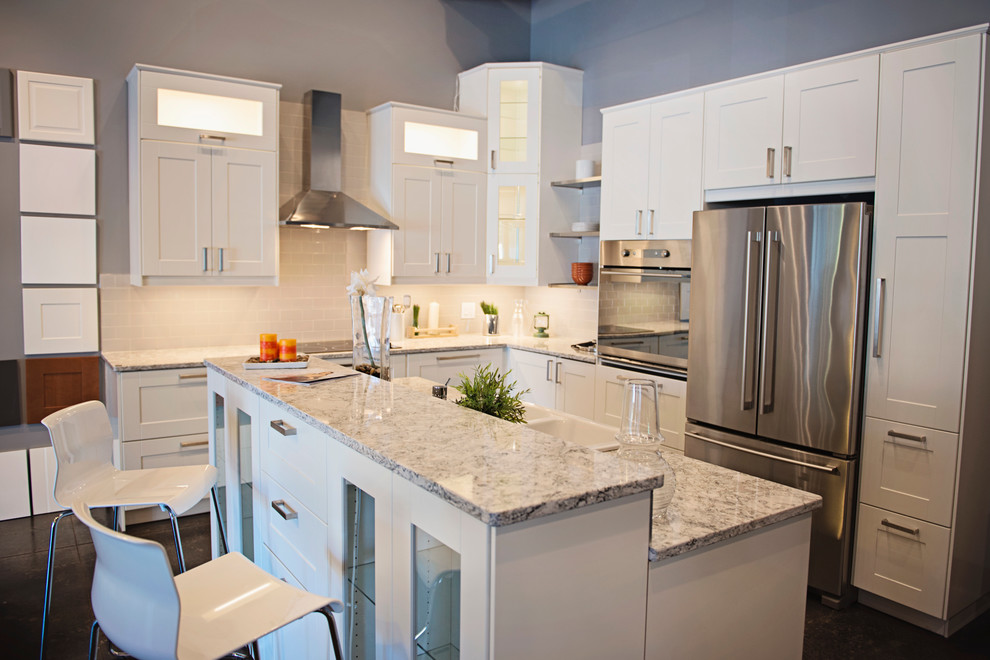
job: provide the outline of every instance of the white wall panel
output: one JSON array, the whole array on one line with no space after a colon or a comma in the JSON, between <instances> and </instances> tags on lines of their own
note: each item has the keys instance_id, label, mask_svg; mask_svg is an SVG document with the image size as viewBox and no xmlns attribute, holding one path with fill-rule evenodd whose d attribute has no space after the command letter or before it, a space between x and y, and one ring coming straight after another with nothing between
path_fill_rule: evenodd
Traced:
<instances>
[{"instance_id":1,"label":"white wall panel","mask_svg":"<svg viewBox=\"0 0 990 660\"><path fill-rule=\"evenodd\" d=\"M22 140L31 140L85 144L95 144L94 113L94 92L93 79L24 71L17 71L18 137Z\"/></svg>"},{"instance_id":2,"label":"white wall panel","mask_svg":"<svg viewBox=\"0 0 990 660\"><path fill-rule=\"evenodd\" d=\"M60 353L95 352L99 350L97 289L93 288L40 288L23 290L24 353L29 355Z\"/></svg>"},{"instance_id":3,"label":"white wall panel","mask_svg":"<svg viewBox=\"0 0 990 660\"><path fill-rule=\"evenodd\" d=\"M96 152L89 149L27 144L21 143L20 148L20 211L32 213L50 213L92 216L96 214Z\"/></svg>"},{"instance_id":4,"label":"white wall panel","mask_svg":"<svg viewBox=\"0 0 990 660\"><path fill-rule=\"evenodd\" d=\"M23 216L21 220L21 282L25 284L96 284L96 219Z\"/></svg>"}]
</instances>

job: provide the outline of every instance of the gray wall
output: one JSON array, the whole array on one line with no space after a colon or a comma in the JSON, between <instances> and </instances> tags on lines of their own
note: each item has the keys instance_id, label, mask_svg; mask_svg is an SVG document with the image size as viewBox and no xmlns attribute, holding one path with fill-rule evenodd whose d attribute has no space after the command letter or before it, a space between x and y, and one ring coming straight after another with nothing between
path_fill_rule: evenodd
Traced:
<instances>
[{"instance_id":1,"label":"gray wall","mask_svg":"<svg viewBox=\"0 0 990 660\"><path fill-rule=\"evenodd\" d=\"M616 104L958 28L982 23L990 20L990 0L663 0L532 0L531 58L584 69L584 104L583 143L588 144L601 141L601 108Z\"/></svg>"},{"instance_id":2,"label":"gray wall","mask_svg":"<svg viewBox=\"0 0 990 660\"><path fill-rule=\"evenodd\" d=\"M304 91L315 88L341 92L345 109L364 110L389 100L451 108L456 73L487 61L526 60L529 56L529 1L521 0L98 0L4 0L0 14L0 67L95 78L98 161L99 272L129 272L127 200L126 113L125 77L137 62L281 83L283 100L301 100ZM0 324L0 359L22 357L19 268L19 228L16 179L17 146L10 141L0 141Z\"/></svg>"}]
</instances>

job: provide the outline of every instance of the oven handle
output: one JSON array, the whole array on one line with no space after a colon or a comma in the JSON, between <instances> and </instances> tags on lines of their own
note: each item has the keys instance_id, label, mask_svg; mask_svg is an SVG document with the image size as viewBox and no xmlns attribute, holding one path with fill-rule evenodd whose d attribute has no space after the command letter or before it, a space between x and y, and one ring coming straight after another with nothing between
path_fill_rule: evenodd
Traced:
<instances>
[{"instance_id":1,"label":"oven handle","mask_svg":"<svg viewBox=\"0 0 990 660\"><path fill-rule=\"evenodd\" d=\"M647 270L628 271L614 270L604 268L599 272L603 275L620 275L646 277L664 278L669 279L690 279L690 274L682 272L671 272L667 271L663 272Z\"/></svg>"},{"instance_id":2,"label":"oven handle","mask_svg":"<svg viewBox=\"0 0 990 660\"><path fill-rule=\"evenodd\" d=\"M746 448L736 445L720 441L687 431L683 434L705 442L711 443L742 452L777 461L795 465L833 474L837 474L840 466L832 465L821 466Z\"/></svg>"}]
</instances>

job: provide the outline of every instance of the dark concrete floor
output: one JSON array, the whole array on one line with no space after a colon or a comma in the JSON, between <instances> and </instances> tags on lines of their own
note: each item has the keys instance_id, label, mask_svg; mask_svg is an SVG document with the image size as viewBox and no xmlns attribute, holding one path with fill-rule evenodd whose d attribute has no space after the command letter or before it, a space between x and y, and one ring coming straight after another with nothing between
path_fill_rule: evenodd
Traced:
<instances>
[{"instance_id":1,"label":"dark concrete floor","mask_svg":"<svg viewBox=\"0 0 990 660\"><path fill-rule=\"evenodd\" d=\"M822 606L815 597L809 597L807 604L804 655L806 660L905 659L951 659L990 658L990 613L985 614L948 639L941 637L859 604L838 612ZM0 658L38 658L41 615L50 526L54 513L0 523ZM48 658L64 660L86 657L90 625L93 619L89 590L95 556L88 530L71 515L60 524L56 554L53 604L49 627ZM209 560L209 515L202 514L179 519L187 563L190 568ZM128 533L159 541L171 554L173 549L170 525L166 521L129 526ZM104 644L100 657L108 657Z\"/></svg>"}]
</instances>

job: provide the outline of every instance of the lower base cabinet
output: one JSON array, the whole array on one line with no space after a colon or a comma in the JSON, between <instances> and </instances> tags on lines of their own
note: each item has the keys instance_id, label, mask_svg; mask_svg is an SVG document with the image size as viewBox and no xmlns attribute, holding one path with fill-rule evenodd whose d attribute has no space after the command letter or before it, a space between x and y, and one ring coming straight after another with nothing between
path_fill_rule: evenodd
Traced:
<instances>
[{"instance_id":1,"label":"lower base cabinet","mask_svg":"<svg viewBox=\"0 0 990 660\"><path fill-rule=\"evenodd\" d=\"M594 398L595 421L618 428L620 424L625 383L631 378L645 378L657 382L660 386L660 430L664 437L666 446L682 451L684 450L684 432L686 420L685 403L686 381L665 377L646 374L599 364L597 367Z\"/></svg>"},{"instance_id":2,"label":"lower base cabinet","mask_svg":"<svg viewBox=\"0 0 990 660\"><path fill-rule=\"evenodd\" d=\"M449 378L451 387L460 383L460 376L470 377L474 372L476 368L484 364L489 364L501 370L503 365L503 348L499 348L419 353L411 353L406 356L407 362L407 370L406 375L410 377L419 377L439 383L445 383Z\"/></svg>"},{"instance_id":3,"label":"lower base cabinet","mask_svg":"<svg viewBox=\"0 0 990 660\"><path fill-rule=\"evenodd\" d=\"M517 391L529 389L529 392L520 398L525 401L533 404L590 419L594 415L595 401L595 364L517 349L508 349L507 368L512 371L508 381L517 381Z\"/></svg>"}]
</instances>

